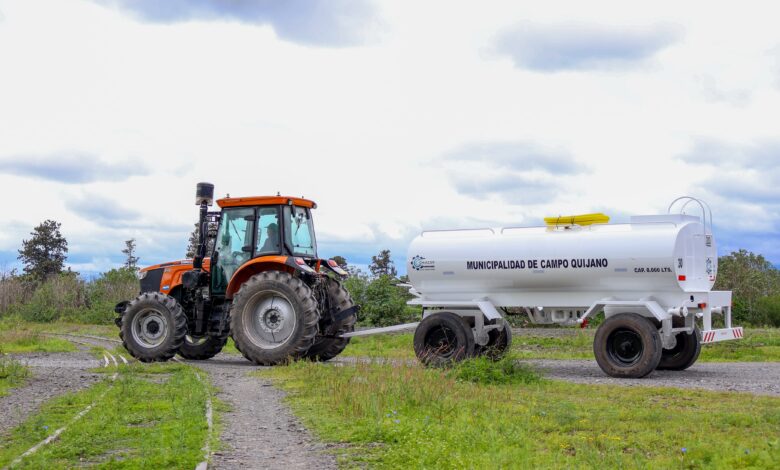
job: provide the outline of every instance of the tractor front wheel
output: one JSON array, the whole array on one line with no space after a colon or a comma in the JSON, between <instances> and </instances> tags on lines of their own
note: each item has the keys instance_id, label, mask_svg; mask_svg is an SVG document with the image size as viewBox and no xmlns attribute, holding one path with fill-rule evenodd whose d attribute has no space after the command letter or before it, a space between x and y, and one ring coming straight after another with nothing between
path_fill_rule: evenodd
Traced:
<instances>
[{"instance_id":1,"label":"tractor front wheel","mask_svg":"<svg viewBox=\"0 0 780 470\"><path fill-rule=\"evenodd\" d=\"M227 336L203 336L201 337L186 335L178 353L186 359L195 360L204 360L209 359L220 353L227 341Z\"/></svg>"},{"instance_id":2,"label":"tractor front wheel","mask_svg":"<svg viewBox=\"0 0 780 470\"><path fill-rule=\"evenodd\" d=\"M182 308L174 298L158 292L147 292L138 296L128 304L121 318L120 336L124 346L132 356L143 362L166 361L172 358L177 352L181 346L187 331L185 315Z\"/></svg>"},{"instance_id":3,"label":"tractor front wheel","mask_svg":"<svg viewBox=\"0 0 780 470\"><path fill-rule=\"evenodd\" d=\"M235 297L231 309L231 333L237 348L247 359L261 365L275 365L294 359L303 357L313 343L317 333L319 317L315 298L310 288L302 281L285 272L273 271L266 271L253 276L242 285Z\"/></svg>"}]
</instances>

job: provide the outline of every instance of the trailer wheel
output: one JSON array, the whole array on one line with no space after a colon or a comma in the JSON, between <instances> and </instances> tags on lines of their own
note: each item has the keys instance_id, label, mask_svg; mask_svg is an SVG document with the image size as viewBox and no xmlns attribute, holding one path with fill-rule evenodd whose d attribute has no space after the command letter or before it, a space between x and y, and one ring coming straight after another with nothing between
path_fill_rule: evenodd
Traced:
<instances>
[{"instance_id":1,"label":"trailer wheel","mask_svg":"<svg viewBox=\"0 0 780 470\"><path fill-rule=\"evenodd\" d=\"M607 374L614 377L631 378L640 378L646 376L656 368L661 360L662 348L662 341L658 330L651 320L634 313L622 313L610 317L598 328L594 341L594 351L597 362L601 369Z\"/></svg>"},{"instance_id":2,"label":"trailer wheel","mask_svg":"<svg viewBox=\"0 0 780 470\"><path fill-rule=\"evenodd\" d=\"M657 369L662 370L685 370L694 364L698 358L701 350L701 333L699 329L695 328L694 333L690 334L683 332L676 334L676 346L670 350L663 349L661 359Z\"/></svg>"},{"instance_id":3,"label":"trailer wheel","mask_svg":"<svg viewBox=\"0 0 780 470\"><path fill-rule=\"evenodd\" d=\"M285 272L273 271L266 271L253 276L243 284L234 298L230 313L231 333L237 348L247 359L261 365L274 365L302 357L313 344L317 330L319 317L315 299L310 288L300 280Z\"/></svg>"},{"instance_id":4,"label":"trailer wheel","mask_svg":"<svg viewBox=\"0 0 780 470\"><path fill-rule=\"evenodd\" d=\"M475 345L475 355L484 356L492 360L497 361L503 358L511 345L512 340L511 327L505 322L503 329L496 329L488 331L489 339L488 343L484 346Z\"/></svg>"},{"instance_id":5,"label":"trailer wheel","mask_svg":"<svg viewBox=\"0 0 780 470\"><path fill-rule=\"evenodd\" d=\"M422 363L428 366L444 366L473 356L475 347L473 333L467 321L462 317L450 312L439 312L431 315L422 320L415 330L414 339L414 346L415 354Z\"/></svg>"},{"instance_id":6,"label":"trailer wheel","mask_svg":"<svg viewBox=\"0 0 780 470\"><path fill-rule=\"evenodd\" d=\"M120 337L125 348L134 357L142 362L167 361L175 355L181 346L187 331L185 315L181 306L174 298L158 292L147 292L138 296L127 305L121 318Z\"/></svg>"},{"instance_id":7,"label":"trailer wheel","mask_svg":"<svg viewBox=\"0 0 780 470\"><path fill-rule=\"evenodd\" d=\"M197 360L204 360L212 358L220 352L224 347L227 341L227 336L208 336L194 337L187 334L178 352L184 359Z\"/></svg>"},{"instance_id":8,"label":"trailer wheel","mask_svg":"<svg viewBox=\"0 0 780 470\"><path fill-rule=\"evenodd\" d=\"M346 348L349 343L349 338L337 338L318 336L313 344L305 354L305 357L317 361L327 361L339 355ZM338 280L331 278L326 278L326 290L329 300L328 304L331 308L331 312L323 312L322 315L336 315L349 309L355 305L349 293ZM357 320L357 315L353 312L343 319L335 334L338 335L354 331L354 326Z\"/></svg>"}]
</instances>

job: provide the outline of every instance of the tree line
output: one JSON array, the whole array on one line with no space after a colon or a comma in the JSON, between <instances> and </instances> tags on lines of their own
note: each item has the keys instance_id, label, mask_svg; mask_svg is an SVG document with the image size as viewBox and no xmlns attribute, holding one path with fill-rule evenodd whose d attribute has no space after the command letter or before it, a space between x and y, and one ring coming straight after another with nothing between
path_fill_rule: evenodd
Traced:
<instances>
[{"instance_id":1,"label":"tree line","mask_svg":"<svg viewBox=\"0 0 780 470\"><path fill-rule=\"evenodd\" d=\"M137 272L139 264L135 239L126 240L121 253L125 256L122 267L110 270L89 281L81 279L78 273L65 266L69 244L60 231L61 224L53 220L45 220L33 229L29 238L23 240L17 256L24 266L21 274L14 270L0 273L0 315L18 314L27 319L37 321L50 321L63 318L75 321L105 323L113 320L113 307L116 302L134 297L138 292ZM780 327L780 271L761 255L742 249L719 258L718 275L715 290L733 290L733 316L736 325ZM383 326L419 319L419 309L405 305L411 297L403 284L409 281L406 276L399 277L390 250L384 249L372 257L366 273L341 256L334 256L334 260L351 275L343 282L356 303L361 306L359 324ZM192 233L186 255L191 255L197 245L197 233Z\"/></svg>"}]
</instances>

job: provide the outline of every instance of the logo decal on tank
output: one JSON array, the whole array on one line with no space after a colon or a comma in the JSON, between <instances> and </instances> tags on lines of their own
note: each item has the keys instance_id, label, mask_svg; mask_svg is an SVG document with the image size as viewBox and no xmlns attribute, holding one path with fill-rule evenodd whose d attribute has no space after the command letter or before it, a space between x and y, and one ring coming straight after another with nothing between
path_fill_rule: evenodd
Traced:
<instances>
[{"instance_id":1,"label":"logo decal on tank","mask_svg":"<svg viewBox=\"0 0 780 470\"><path fill-rule=\"evenodd\" d=\"M428 270L435 270L435 263L433 260L429 260L419 255L417 255L412 258L410 262L413 269L417 271Z\"/></svg>"}]
</instances>

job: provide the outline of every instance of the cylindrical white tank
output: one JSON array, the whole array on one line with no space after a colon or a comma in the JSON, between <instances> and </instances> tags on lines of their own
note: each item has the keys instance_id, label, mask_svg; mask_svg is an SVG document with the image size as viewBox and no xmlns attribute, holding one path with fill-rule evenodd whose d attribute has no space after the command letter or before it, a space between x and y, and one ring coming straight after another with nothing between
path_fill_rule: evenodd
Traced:
<instances>
[{"instance_id":1,"label":"cylindrical white tank","mask_svg":"<svg viewBox=\"0 0 780 470\"><path fill-rule=\"evenodd\" d=\"M423 232L410 243L407 259L407 270L411 284L424 300L466 300L497 293L550 292L679 292L705 292L711 290L716 278L717 266L717 253L714 239L698 217L686 215L633 216L630 223L583 226L517 228Z\"/></svg>"}]
</instances>

